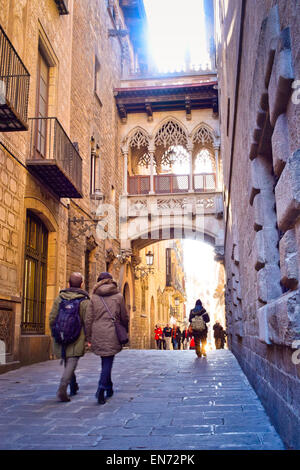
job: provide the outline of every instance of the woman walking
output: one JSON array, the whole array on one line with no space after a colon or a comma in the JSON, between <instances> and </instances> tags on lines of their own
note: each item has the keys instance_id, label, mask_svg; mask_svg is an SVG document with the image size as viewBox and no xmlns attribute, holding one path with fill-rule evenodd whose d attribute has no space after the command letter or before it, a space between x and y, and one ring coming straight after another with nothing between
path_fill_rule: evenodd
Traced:
<instances>
[{"instance_id":1,"label":"woman walking","mask_svg":"<svg viewBox=\"0 0 300 470\"><path fill-rule=\"evenodd\" d=\"M91 350L97 355L101 356L102 363L102 367L96 395L99 404L104 404L107 398L113 396L113 384L111 378L111 374L113 362L115 355L121 351L122 347L117 336L115 324L113 319L123 325L128 332L128 321L129 321L124 299L118 288L117 282L112 277L110 273L104 272L99 275L96 284L93 289L90 302L87 310L85 324L87 341L91 346Z\"/></svg>"},{"instance_id":2,"label":"woman walking","mask_svg":"<svg viewBox=\"0 0 300 470\"><path fill-rule=\"evenodd\" d=\"M194 309L190 311L189 321L191 325L190 325L192 333L194 337L196 353L198 357L206 356L205 345L206 347L208 329L206 325L210 320L208 314L204 308L200 299L199 298L196 302Z\"/></svg>"},{"instance_id":3,"label":"woman walking","mask_svg":"<svg viewBox=\"0 0 300 470\"><path fill-rule=\"evenodd\" d=\"M155 329L154 332L155 334L156 348L160 350L161 348L162 350L163 340L163 332L160 326L159 325L155 325Z\"/></svg>"}]
</instances>

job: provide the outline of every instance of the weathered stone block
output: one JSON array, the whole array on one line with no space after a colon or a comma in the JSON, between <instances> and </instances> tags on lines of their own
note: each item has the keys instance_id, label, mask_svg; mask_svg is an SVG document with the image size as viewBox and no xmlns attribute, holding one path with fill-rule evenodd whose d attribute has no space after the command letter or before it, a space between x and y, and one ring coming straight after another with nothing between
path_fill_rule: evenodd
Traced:
<instances>
[{"instance_id":1,"label":"weathered stone block","mask_svg":"<svg viewBox=\"0 0 300 470\"><path fill-rule=\"evenodd\" d=\"M278 225L280 229L284 232L293 227L300 214L300 148L288 159L285 167L276 186L275 191Z\"/></svg>"},{"instance_id":2,"label":"weathered stone block","mask_svg":"<svg viewBox=\"0 0 300 470\"><path fill-rule=\"evenodd\" d=\"M276 224L275 201L274 193L270 189L265 190L261 190L259 194L257 194L253 201L254 215L254 230L258 231L264 228L275 228Z\"/></svg>"},{"instance_id":3,"label":"weathered stone block","mask_svg":"<svg viewBox=\"0 0 300 470\"><path fill-rule=\"evenodd\" d=\"M265 228L255 234L255 250L256 254L255 269L259 271L259 270L263 268L267 263L274 264L278 263L279 259L279 255L277 247L278 239L278 234L275 228Z\"/></svg>"},{"instance_id":4,"label":"weathered stone block","mask_svg":"<svg viewBox=\"0 0 300 470\"><path fill-rule=\"evenodd\" d=\"M258 279L258 299L262 302L267 303L272 300L278 298L282 293L282 289L280 285L280 270L278 264L267 264L264 268L259 271L257 275Z\"/></svg>"},{"instance_id":5,"label":"weathered stone block","mask_svg":"<svg viewBox=\"0 0 300 470\"><path fill-rule=\"evenodd\" d=\"M262 158L255 158L251 163L251 185L254 190L259 191L263 189L272 189L274 183L272 175L272 168L270 163L266 160Z\"/></svg>"},{"instance_id":6,"label":"weathered stone block","mask_svg":"<svg viewBox=\"0 0 300 470\"><path fill-rule=\"evenodd\" d=\"M234 325L234 331L235 335L240 337L241 338L245 337L244 336L244 325L242 321L240 320L238 321L236 321Z\"/></svg>"},{"instance_id":7,"label":"weathered stone block","mask_svg":"<svg viewBox=\"0 0 300 470\"><path fill-rule=\"evenodd\" d=\"M295 230L288 230L285 234L281 240L279 245L280 255L280 263L282 276L281 281L286 287L292 289L297 287L298 283L298 257L296 241Z\"/></svg>"},{"instance_id":8,"label":"weathered stone block","mask_svg":"<svg viewBox=\"0 0 300 470\"><path fill-rule=\"evenodd\" d=\"M294 79L294 74L292 60L291 45L289 28L285 28L281 33L279 42L274 61L272 72L268 89L269 93L270 119L271 124L274 128L277 118L286 111L292 90L291 86Z\"/></svg>"},{"instance_id":9,"label":"weathered stone block","mask_svg":"<svg viewBox=\"0 0 300 470\"><path fill-rule=\"evenodd\" d=\"M283 169L289 156L289 149L288 128L287 119L285 114L281 114L277 119L272 137L272 143L273 165L274 171L277 176L281 176L280 175Z\"/></svg>"},{"instance_id":10,"label":"weathered stone block","mask_svg":"<svg viewBox=\"0 0 300 470\"><path fill-rule=\"evenodd\" d=\"M275 52L277 47L277 44L280 33L280 21L279 17L278 4L270 10L265 26L264 39L263 43L265 64L265 84L267 88L269 83L273 65Z\"/></svg>"},{"instance_id":11,"label":"weathered stone block","mask_svg":"<svg viewBox=\"0 0 300 470\"><path fill-rule=\"evenodd\" d=\"M260 341L265 343L266 344L271 344L271 342L269 338L268 317L268 311L269 307L270 306L266 305L258 309L257 313L258 317L259 331L259 337Z\"/></svg>"},{"instance_id":12,"label":"weathered stone block","mask_svg":"<svg viewBox=\"0 0 300 470\"><path fill-rule=\"evenodd\" d=\"M291 347L293 342L300 339L300 290L294 291L285 295L268 305L268 319L269 337L272 342L279 345L283 345Z\"/></svg>"}]
</instances>

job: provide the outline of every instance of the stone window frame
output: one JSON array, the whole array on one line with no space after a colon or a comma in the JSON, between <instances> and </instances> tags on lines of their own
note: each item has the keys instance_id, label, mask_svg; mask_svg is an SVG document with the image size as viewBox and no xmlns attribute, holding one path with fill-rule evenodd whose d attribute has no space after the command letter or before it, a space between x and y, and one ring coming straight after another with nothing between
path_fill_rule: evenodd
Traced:
<instances>
[{"instance_id":1,"label":"stone window frame","mask_svg":"<svg viewBox=\"0 0 300 470\"><path fill-rule=\"evenodd\" d=\"M46 294L48 267L48 254L49 232L43 221L33 212L27 209L26 214L26 229L25 246L24 269L24 292L23 296L22 315L21 329L23 334L45 334L46 318L46 302L47 298ZM28 260L34 262L36 267L34 273L34 300L34 304L30 313L29 311L29 318L33 320L34 316L33 311L36 309L40 310L40 321L43 317L43 321L37 322L28 321L25 317L26 299L25 301L26 283L26 261ZM28 224L32 221L37 224L37 245L35 249L27 245ZM41 274L44 269L44 273L42 281L42 289L39 289ZM37 323L31 327L27 326L33 323ZM39 324L39 328L35 326ZM42 297L39 296L42 292ZM36 305L39 305L38 309Z\"/></svg>"},{"instance_id":2,"label":"stone window frame","mask_svg":"<svg viewBox=\"0 0 300 470\"><path fill-rule=\"evenodd\" d=\"M41 24L39 22L38 29L38 44L37 51L42 55L44 59L47 63L49 67L49 79L48 102L48 116L54 117L57 116L58 92L59 65L59 61L51 44ZM37 82L36 84L36 91L37 89Z\"/></svg>"}]
</instances>

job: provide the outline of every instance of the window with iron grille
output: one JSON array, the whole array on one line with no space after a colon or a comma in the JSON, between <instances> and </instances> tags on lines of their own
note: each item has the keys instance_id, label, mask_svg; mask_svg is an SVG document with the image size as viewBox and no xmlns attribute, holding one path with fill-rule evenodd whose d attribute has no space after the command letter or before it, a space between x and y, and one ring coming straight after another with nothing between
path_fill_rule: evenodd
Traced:
<instances>
[{"instance_id":1,"label":"window with iron grille","mask_svg":"<svg viewBox=\"0 0 300 470\"><path fill-rule=\"evenodd\" d=\"M23 334L45 334L45 317L46 295L47 271L48 232L45 226L38 217L28 211L26 225L25 265L24 282L24 297L22 319L21 327Z\"/></svg>"}]
</instances>

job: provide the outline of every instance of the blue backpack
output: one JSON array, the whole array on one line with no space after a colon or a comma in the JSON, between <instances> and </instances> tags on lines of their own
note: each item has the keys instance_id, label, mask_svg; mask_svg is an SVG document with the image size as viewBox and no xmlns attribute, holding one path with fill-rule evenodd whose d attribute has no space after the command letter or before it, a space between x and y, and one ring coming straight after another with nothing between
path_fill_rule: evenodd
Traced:
<instances>
[{"instance_id":1,"label":"blue backpack","mask_svg":"<svg viewBox=\"0 0 300 470\"><path fill-rule=\"evenodd\" d=\"M81 320L80 313L80 304L82 300L86 300L88 297L83 297L70 300L68 299L62 299L59 305L59 310L54 323L52 327L52 335L56 342L62 345L62 357L65 358L65 346L74 343L78 339L83 325Z\"/></svg>"}]
</instances>

